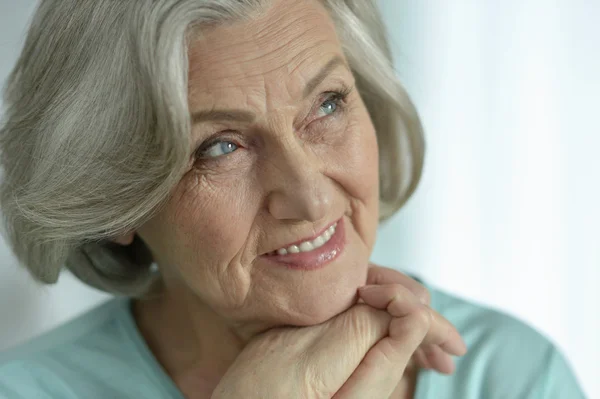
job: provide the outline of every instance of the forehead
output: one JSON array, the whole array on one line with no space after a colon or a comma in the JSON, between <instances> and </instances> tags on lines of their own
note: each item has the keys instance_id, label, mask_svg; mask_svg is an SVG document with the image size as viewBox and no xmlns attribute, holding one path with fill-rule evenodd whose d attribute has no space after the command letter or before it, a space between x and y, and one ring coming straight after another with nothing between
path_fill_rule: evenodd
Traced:
<instances>
[{"instance_id":1,"label":"forehead","mask_svg":"<svg viewBox=\"0 0 600 399\"><path fill-rule=\"evenodd\" d=\"M196 103L201 103L209 97L213 98L220 93L250 89L259 90L271 90L266 86L273 85L280 89L284 86L289 95L300 95L307 81L315 74L331 59L337 55L343 56L333 23L325 9L318 0L274 0L261 12L247 21L227 22L203 29L199 38L191 42L189 49L189 97L191 108Z\"/></svg>"}]
</instances>

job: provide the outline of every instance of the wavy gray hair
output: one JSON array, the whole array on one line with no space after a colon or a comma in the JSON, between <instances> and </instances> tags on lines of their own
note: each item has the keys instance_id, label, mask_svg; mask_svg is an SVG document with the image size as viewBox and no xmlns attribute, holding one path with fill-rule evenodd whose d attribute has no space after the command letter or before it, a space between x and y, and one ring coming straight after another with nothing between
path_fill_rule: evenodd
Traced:
<instances>
[{"instance_id":1,"label":"wavy gray hair","mask_svg":"<svg viewBox=\"0 0 600 399\"><path fill-rule=\"evenodd\" d=\"M141 226L163 206L186 169L190 145L190 119L187 102L188 42L201 25L246 18L265 4L263 0L157 0L153 1L71 0L42 0L31 22L22 52L7 81L4 93L6 112L0 125L0 160L4 177L0 184L0 206L3 212L4 236L19 261L41 283L55 283L64 265L86 284L111 293L132 296L150 295L157 288L160 277L149 250L137 236L129 247L113 244L109 239ZM395 75L385 30L374 0L322 0L334 22L361 95L376 129L380 155L380 219L384 220L400 208L414 191L421 175L424 150L422 127L413 104Z\"/></svg>"}]
</instances>

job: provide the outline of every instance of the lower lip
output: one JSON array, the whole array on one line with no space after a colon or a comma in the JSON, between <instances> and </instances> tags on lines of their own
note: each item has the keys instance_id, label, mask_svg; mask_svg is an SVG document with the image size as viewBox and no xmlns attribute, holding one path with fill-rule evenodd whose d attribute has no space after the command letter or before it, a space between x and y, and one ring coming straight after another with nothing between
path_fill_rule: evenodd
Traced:
<instances>
[{"instance_id":1,"label":"lower lip","mask_svg":"<svg viewBox=\"0 0 600 399\"><path fill-rule=\"evenodd\" d=\"M297 270L316 270L321 268L333 261L341 254L345 246L345 233L343 217L337 223L335 231L329 241L322 246L309 252L301 252L293 254L281 255L263 255L262 258L277 265Z\"/></svg>"}]
</instances>

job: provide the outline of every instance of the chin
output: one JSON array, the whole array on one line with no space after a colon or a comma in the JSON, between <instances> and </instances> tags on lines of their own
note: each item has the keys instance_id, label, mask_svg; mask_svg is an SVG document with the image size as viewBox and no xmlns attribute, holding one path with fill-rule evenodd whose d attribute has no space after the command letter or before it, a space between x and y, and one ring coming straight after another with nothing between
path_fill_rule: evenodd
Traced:
<instances>
[{"instance_id":1,"label":"chin","mask_svg":"<svg viewBox=\"0 0 600 399\"><path fill-rule=\"evenodd\" d=\"M307 270L290 269L276 263L263 262L264 270L269 270L266 274L269 278L265 279L258 284L261 288L261 302L268 305L264 308L268 316L262 320L270 320L272 324L298 326L307 326L320 324L344 312L357 303L358 297L357 289L366 283L369 265L370 248L357 233L353 223L344 223L343 238L340 245L343 249L338 257L318 268Z\"/></svg>"},{"instance_id":2,"label":"chin","mask_svg":"<svg viewBox=\"0 0 600 399\"><path fill-rule=\"evenodd\" d=\"M354 276L350 276L346 275L346 279L342 279L336 284L332 284L327 287L319 287L298 298L294 307L296 310L289 313L289 324L299 326L307 326L320 324L342 313L350 308L357 303L358 298L357 289L366 283L366 267L364 273L358 273Z\"/></svg>"}]
</instances>

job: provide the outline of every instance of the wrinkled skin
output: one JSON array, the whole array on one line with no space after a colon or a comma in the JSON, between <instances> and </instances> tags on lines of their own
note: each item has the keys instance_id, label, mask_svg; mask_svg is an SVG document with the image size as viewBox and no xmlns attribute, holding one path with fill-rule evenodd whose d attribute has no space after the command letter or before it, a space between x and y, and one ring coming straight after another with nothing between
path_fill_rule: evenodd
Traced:
<instances>
[{"instance_id":1,"label":"wrinkled skin","mask_svg":"<svg viewBox=\"0 0 600 399\"><path fill-rule=\"evenodd\" d=\"M165 277L167 289L174 302L183 303L195 312L200 308L210 308L212 318L234 330L242 338L275 325L313 325L324 321L348 308L356 298L356 289L365 283L369 257L374 243L378 218L378 155L375 131L365 107L354 85L354 78L347 65L332 22L324 8L316 1L301 2L281 0L248 22L221 25L203 30L203 35L190 46L189 103L190 113L218 109L245 111L253 120L200 121L193 126L193 140L199 144L216 133L218 139L236 144L237 150L224 155L191 160L190 169L176 188L166 208L136 232L151 250ZM340 218L344 219L346 246L340 256L324 268L309 272L277 267L264 260L263 254L315 233ZM338 59L335 65L310 93L305 93L307 83L331 61ZM330 92L351 90L334 113L328 113Z\"/></svg>"},{"instance_id":2,"label":"wrinkled skin","mask_svg":"<svg viewBox=\"0 0 600 399\"><path fill-rule=\"evenodd\" d=\"M374 244L378 219L378 151L375 131L344 56L331 19L318 1L274 0L272 5L248 20L204 28L189 47L189 110L194 117L189 169L174 190L166 207L138 230L114 239L126 246L136 233L149 247L164 277L164 295L157 299L134 302L134 316L153 354L188 397L207 397L247 343L261 333L278 326L310 326L322 323L349 309L357 301L357 288L366 283L369 257ZM324 267L310 271L289 269L265 259L265 254L303 238L310 237L337 220L343 220L345 246L338 257Z\"/></svg>"}]
</instances>

